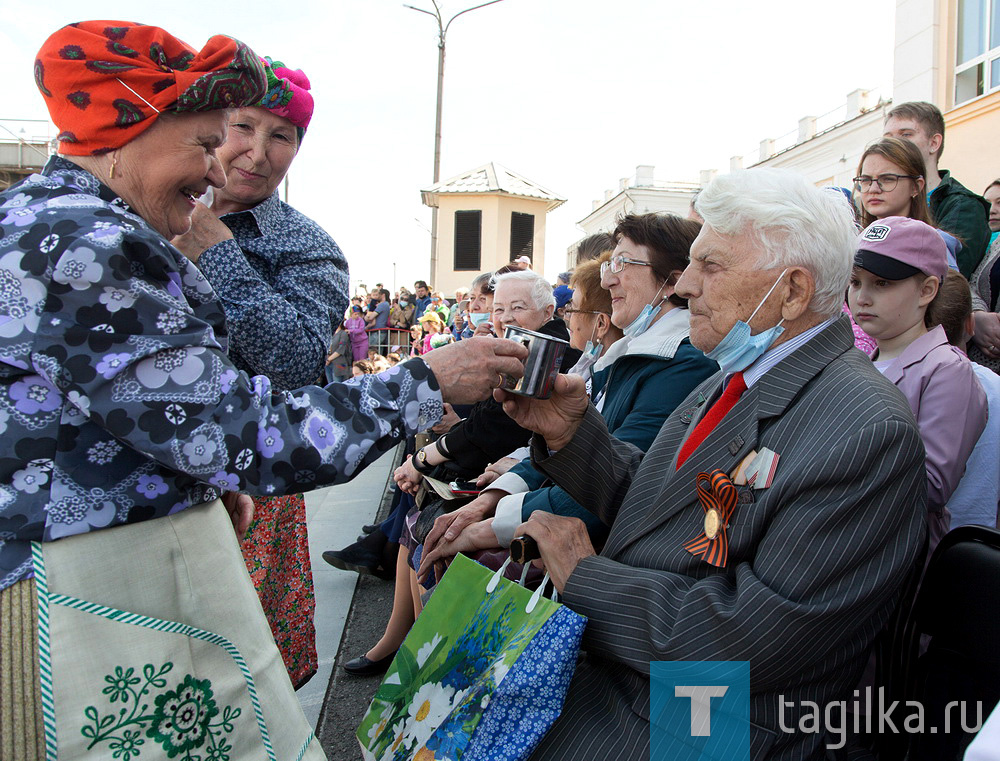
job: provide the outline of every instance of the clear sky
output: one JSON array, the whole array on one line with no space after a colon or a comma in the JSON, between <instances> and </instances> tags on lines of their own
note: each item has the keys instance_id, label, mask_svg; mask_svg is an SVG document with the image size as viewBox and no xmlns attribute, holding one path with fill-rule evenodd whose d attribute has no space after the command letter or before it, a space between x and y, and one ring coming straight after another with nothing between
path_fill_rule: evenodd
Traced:
<instances>
[{"instance_id":1,"label":"clear sky","mask_svg":"<svg viewBox=\"0 0 1000 761\"><path fill-rule=\"evenodd\" d=\"M700 169L728 170L730 156L751 153L762 139L795 130L799 117L823 114L840 106L856 88L888 88L892 75L894 0L843 0L832 4L797 0L704 0L687 4L668 0L506 0L460 17L449 30L445 80L442 179L494 160L569 200L547 218L546 275L553 279L563 263L565 249L583 234L575 224L590 212L592 201L633 173L637 164L654 164L657 180L697 181ZM178 0L106 2L0 0L0 45L8 70L1 118L45 118L46 111L32 80L32 58L44 39L63 24L90 18L124 19L159 25L197 48L216 32L230 35L308 75L317 106L313 121L289 174L289 202L321 224L337 240L352 266L352 283L380 281L398 287L429 275L430 210L420 203L419 189L432 185L437 30L433 18L405 8L400 0L300 0L293 2ZM444 2L445 18L477 2ZM430 0L409 0L412 5L431 9Z\"/></svg>"}]
</instances>

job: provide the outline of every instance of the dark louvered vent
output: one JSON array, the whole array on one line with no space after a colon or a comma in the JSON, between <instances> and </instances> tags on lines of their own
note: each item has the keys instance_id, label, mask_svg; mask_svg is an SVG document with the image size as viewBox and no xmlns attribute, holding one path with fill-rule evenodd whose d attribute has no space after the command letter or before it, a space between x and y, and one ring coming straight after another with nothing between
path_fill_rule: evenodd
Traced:
<instances>
[{"instance_id":1,"label":"dark louvered vent","mask_svg":"<svg viewBox=\"0 0 1000 761\"><path fill-rule=\"evenodd\" d=\"M522 213L513 212L511 219L510 254L511 261L520 256L526 256L533 260L534 215Z\"/></svg>"},{"instance_id":2,"label":"dark louvered vent","mask_svg":"<svg viewBox=\"0 0 1000 761\"><path fill-rule=\"evenodd\" d=\"M473 270L478 271L481 267L481 242L482 212L478 210L471 210L467 211L456 211L455 218L454 271Z\"/></svg>"}]
</instances>

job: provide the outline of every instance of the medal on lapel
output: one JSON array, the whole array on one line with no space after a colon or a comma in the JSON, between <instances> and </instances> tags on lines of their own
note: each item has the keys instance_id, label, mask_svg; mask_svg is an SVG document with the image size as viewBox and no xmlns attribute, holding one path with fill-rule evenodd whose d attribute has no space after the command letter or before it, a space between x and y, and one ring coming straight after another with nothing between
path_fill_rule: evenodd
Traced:
<instances>
[{"instance_id":1,"label":"medal on lapel","mask_svg":"<svg viewBox=\"0 0 1000 761\"><path fill-rule=\"evenodd\" d=\"M699 473L696 482L697 495L705 513L702 534L684 545L685 550L700 556L709 564L718 567L725 567L728 554L728 542L726 531L730 518L738 500L738 492L730 479L722 470L715 470L708 473Z\"/></svg>"}]
</instances>

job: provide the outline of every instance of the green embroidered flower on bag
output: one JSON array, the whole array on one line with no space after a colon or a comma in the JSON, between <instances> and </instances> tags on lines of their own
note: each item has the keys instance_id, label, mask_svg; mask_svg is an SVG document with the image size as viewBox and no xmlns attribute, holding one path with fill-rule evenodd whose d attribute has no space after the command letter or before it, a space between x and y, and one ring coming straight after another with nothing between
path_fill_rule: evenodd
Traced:
<instances>
[{"instance_id":1,"label":"green embroidered flower on bag","mask_svg":"<svg viewBox=\"0 0 1000 761\"><path fill-rule=\"evenodd\" d=\"M167 674L173 670L173 663L167 662L158 668L148 663L142 667L142 678L133 667L115 666L114 673L103 677L107 685L101 692L109 697L109 703L120 702L123 707L102 716L97 706L85 706L84 713L86 722L80 729L82 735L90 740L87 751L105 743L114 761L139 761L140 746L144 745L143 732L162 746L169 758L181 757L177 761L229 761L233 748L225 739L235 731L235 723L242 713L242 708L224 705L220 713L209 680L199 680L187 674L173 690L167 690Z\"/></svg>"},{"instance_id":2,"label":"green embroidered flower on bag","mask_svg":"<svg viewBox=\"0 0 1000 761\"><path fill-rule=\"evenodd\" d=\"M210 732L209 723L219 711L214 700L210 680L198 680L187 674L176 690L156 696L152 723L145 734L160 744L171 758L201 746Z\"/></svg>"},{"instance_id":3,"label":"green embroidered flower on bag","mask_svg":"<svg viewBox=\"0 0 1000 761\"><path fill-rule=\"evenodd\" d=\"M140 737L141 733L139 730L133 731L126 730L121 738L110 742L109 747L113 752L113 758L116 759L120 758L124 761L130 761L131 758L139 756L139 746L143 745L145 741Z\"/></svg>"},{"instance_id":4,"label":"green embroidered flower on bag","mask_svg":"<svg viewBox=\"0 0 1000 761\"><path fill-rule=\"evenodd\" d=\"M121 666L116 666L114 675L106 675L104 680L110 684L102 690L103 694L110 695L110 702L113 703L120 701L124 703L128 701L131 687L140 683L140 677L133 677L134 669L130 667L124 670Z\"/></svg>"}]
</instances>

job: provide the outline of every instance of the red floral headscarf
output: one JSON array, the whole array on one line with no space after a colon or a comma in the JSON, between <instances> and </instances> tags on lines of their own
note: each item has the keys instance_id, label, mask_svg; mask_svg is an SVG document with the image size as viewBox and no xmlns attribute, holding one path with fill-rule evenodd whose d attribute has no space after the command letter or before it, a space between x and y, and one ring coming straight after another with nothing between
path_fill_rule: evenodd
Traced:
<instances>
[{"instance_id":1,"label":"red floral headscarf","mask_svg":"<svg viewBox=\"0 0 1000 761\"><path fill-rule=\"evenodd\" d=\"M68 25L50 36L40 50L34 65L35 80L58 130L59 152L72 155L104 154L129 142L151 126L160 112L207 111L258 104L268 89L261 59L242 42L220 35L211 37L200 53L159 27L119 21L87 21Z\"/></svg>"}]
</instances>

